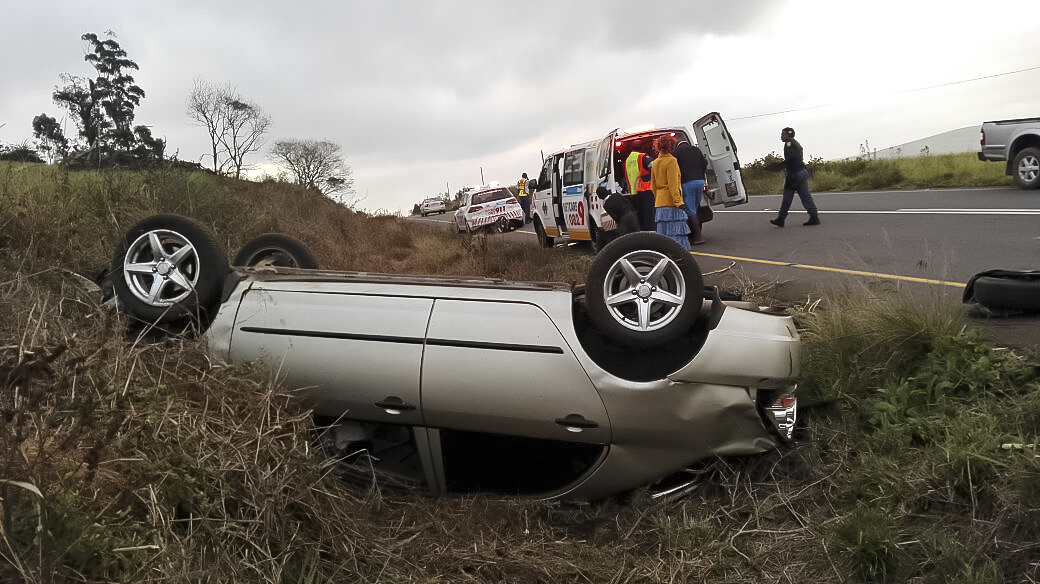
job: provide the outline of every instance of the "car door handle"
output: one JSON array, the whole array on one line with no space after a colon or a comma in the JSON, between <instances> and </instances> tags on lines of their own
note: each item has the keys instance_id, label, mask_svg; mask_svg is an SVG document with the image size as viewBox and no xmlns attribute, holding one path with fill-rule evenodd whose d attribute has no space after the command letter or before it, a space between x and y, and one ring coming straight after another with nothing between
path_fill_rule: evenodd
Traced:
<instances>
[{"instance_id":1,"label":"car door handle","mask_svg":"<svg viewBox=\"0 0 1040 584\"><path fill-rule=\"evenodd\" d=\"M567 427L568 430L574 432L579 432L583 429L589 429L598 428L599 424L596 422L585 418L579 414L571 414L563 418L558 418L554 421L560 425Z\"/></svg>"},{"instance_id":2,"label":"car door handle","mask_svg":"<svg viewBox=\"0 0 1040 584\"><path fill-rule=\"evenodd\" d=\"M401 398L394 396L388 396L383 400L375 403L376 407L383 408L388 414L396 415L406 411L414 411L416 407L405 402Z\"/></svg>"}]
</instances>

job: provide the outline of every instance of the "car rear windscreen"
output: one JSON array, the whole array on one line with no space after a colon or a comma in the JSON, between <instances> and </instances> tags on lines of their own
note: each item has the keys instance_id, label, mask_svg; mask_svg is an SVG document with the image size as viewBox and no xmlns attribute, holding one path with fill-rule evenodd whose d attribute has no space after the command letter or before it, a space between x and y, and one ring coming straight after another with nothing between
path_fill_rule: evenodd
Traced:
<instances>
[{"instance_id":1,"label":"car rear windscreen","mask_svg":"<svg viewBox=\"0 0 1040 584\"><path fill-rule=\"evenodd\" d=\"M510 192L506 189L499 189L491 191L483 192L475 194L472 201L474 204L483 203L488 203L490 202L508 198L512 196Z\"/></svg>"}]
</instances>

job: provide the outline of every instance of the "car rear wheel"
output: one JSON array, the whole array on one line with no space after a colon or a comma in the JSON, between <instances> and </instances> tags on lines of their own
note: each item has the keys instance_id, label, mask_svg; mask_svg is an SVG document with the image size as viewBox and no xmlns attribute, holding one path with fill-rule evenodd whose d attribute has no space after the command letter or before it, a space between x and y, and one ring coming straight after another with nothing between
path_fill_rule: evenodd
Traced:
<instances>
[{"instance_id":1,"label":"car rear wheel","mask_svg":"<svg viewBox=\"0 0 1040 584\"><path fill-rule=\"evenodd\" d=\"M652 232L637 232L618 238L603 248L593 262L586 286L586 302L590 320L603 333L617 343L634 347L651 347L663 345L687 332L694 323L703 302L703 279L700 270L692 256L674 241Z\"/></svg>"},{"instance_id":2,"label":"car rear wheel","mask_svg":"<svg viewBox=\"0 0 1040 584\"><path fill-rule=\"evenodd\" d=\"M547 236L540 217L535 217L534 222L534 228L539 245L543 248L548 248L554 246L554 238Z\"/></svg>"},{"instance_id":3,"label":"car rear wheel","mask_svg":"<svg viewBox=\"0 0 1040 584\"><path fill-rule=\"evenodd\" d=\"M1035 189L1040 187L1040 149L1031 147L1024 149L1016 155L1014 162L1014 179L1017 185L1023 189Z\"/></svg>"},{"instance_id":4,"label":"car rear wheel","mask_svg":"<svg viewBox=\"0 0 1040 584\"><path fill-rule=\"evenodd\" d=\"M187 319L204 321L213 314L219 302L223 282L229 271L227 256L207 231L190 220L179 216L162 215L145 219L127 231L112 261L110 274L113 290L123 310L132 317L154 323L164 323Z\"/></svg>"},{"instance_id":5,"label":"car rear wheel","mask_svg":"<svg viewBox=\"0 0 1040 584\"><path fill-rule=\"evenodd\" d=\"M318 269L318 263L310 251L302 242L284 234L270 233L261 235L246 243L234 258L232 265L239 266L265 266L290 267L308 269Z\"/></svg>"},{"instance_id":6,"label":"car rear wheel","mask_svg":"<svg viewBox=\"0 0 1040 584\"><path fill-rule=\"evenodd\" d=\"M489 231L497 233L505 233L510 231L509 225L509 221L504 217L498 217L489 227Z\"/></svg>"}]
</instances>

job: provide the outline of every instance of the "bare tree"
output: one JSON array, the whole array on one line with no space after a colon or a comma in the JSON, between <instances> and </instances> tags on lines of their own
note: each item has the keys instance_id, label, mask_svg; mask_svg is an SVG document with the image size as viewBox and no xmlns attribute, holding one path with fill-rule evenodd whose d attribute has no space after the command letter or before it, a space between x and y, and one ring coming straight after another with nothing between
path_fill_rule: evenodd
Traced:
<instances>
[{"instance_id":1,"label":"bare tree","mask_svg":"<svg viewBox=\"0 0 1040 584\"><path fill-rule=\"evenodd\" d=\"M295 184L317 189L324 194L352 208L359 202L354 193L352 170L344 161L340 153L342 149L339 145L327 140L305 140L289 139L276 141L271 151L271 158L285 168Z\"/></svg>"},{"instance_id":2,"label":"bare tree","mask_svg":"<svg viewBox=\"0 0 1040 584\"><path fill-rule=\"evenodd\" d=\"M258 106L243 99L229 83L219 86L196 79L187 102L187 113L199 125L205 126L210 136L214 171L229 174L239 178L245 166L244 159L250 153L259 151L263 144L263 137L271 123L270 117Z\"/></svg>"}]
</instances>

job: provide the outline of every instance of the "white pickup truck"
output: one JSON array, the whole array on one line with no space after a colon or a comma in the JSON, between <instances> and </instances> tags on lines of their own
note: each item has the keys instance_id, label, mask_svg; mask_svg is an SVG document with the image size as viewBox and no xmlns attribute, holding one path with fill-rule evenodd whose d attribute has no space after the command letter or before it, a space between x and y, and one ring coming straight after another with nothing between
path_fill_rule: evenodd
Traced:
<instances>
[{"instance_id":1,"label":"white pickup truck","mask_svg":"<svg viewBox=\"0 0 1040 584\"><path fill-rule=\"evenodd\" d=\"M982 161L1004 161L1006 174L1012 176L1017 186L1023 189L1035 189L1040 187L1040 117L984 122L981 128L980 151L977 158Z\"/></svg>"}]
</instances>

